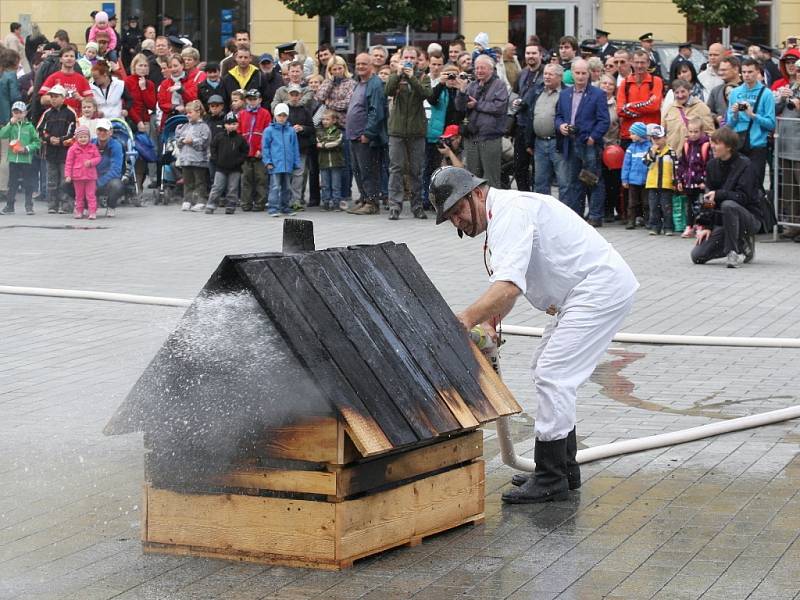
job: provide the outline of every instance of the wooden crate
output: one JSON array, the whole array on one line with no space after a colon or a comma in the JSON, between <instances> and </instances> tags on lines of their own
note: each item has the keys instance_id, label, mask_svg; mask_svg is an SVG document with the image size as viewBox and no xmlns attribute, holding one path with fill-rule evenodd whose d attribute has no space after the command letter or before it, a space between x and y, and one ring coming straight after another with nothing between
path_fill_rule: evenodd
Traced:
<instances>
[{"instance_id":1,"label":"wooden crate","mask_svg":"<svg viewBox=\"0 0 800 600\"><path fill-rule=\"evenodd\" d=\"M349 567L356 560L397 546L420 543L422 538L468 523L483 522L485 482L481 431L474 431L425 447L344 466L333 465L323 471L291 471L268 469L240 469L215 481L241 493L186 493L145 485L142 537L145 552L203 556L283 565L333 569ZM277 496L274 492L293 492L291 498Z\"/></svg>"}]
</instances>

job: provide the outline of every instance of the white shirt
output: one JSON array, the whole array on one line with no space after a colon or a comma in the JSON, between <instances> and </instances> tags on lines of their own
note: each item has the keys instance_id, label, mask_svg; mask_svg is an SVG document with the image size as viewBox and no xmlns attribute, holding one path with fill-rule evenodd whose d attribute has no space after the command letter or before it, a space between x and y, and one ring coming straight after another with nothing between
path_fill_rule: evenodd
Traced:
<instances>
[{"instance_id":1,"label":"white shirt","mask_svg":"<svg viewBox=\"0 0 800 600\"><path fill-rule=\"evenodd\" d=\"M508 281L514 283L534 307L543 311L553 304L561 311L567 308L586 311L613 306L631 297L640 286L628 264L607 241L572 210L552 196L511 190L490 189L486 203L488 226L488 245L491 253L490 262L493 272L489 281Z\"/></svg>"},{"instance_id":2,"label":"white shirt","mask_svg":"<svg viewBox=\"0 0 800 600\"><path fill-rule=\"evenodd\" d=\"M724 81L710 65L698 74L698 81L702 84L706 91L706 98L710 94L713 89L724 82Z\"/></svg>"}]
</instances>

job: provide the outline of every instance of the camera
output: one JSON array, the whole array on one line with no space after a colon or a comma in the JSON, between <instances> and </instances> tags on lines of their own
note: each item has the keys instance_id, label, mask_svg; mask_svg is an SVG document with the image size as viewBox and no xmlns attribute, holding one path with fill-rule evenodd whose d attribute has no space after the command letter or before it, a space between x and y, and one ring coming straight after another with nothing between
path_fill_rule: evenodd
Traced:
<instances>
[{"instance_id":1,"label":"camera","mask_svg":"<svg viewBox=\"0 0 800 600\"><path fill-rule=\"evenodd\" d=\"M736 104L739 111L747 111L749 106L748 103L744 102L740 102Z\"/></svg>"},{"instance_id":2,"label":"camera","mask_svg":"<svg viewBox=\"0 0 800 600\"><path fill-rule=\"evenodd\" d=\"M415 65L411 62L405 62L404 65L403 65L405 69L412 69L414 66Z\"/></svg>"},{"instance_id":3,"label":"camera","mask_svg":"<svg viewBox=\"0 0 800 600\"><path fill-rule=\"evenodd\" d=\"M450 138L446 138L440 137L437 142L437 147L441 149L444 149L445 147L453 149L452 148L452 143Z\"/></svg>"},{"instance_id":4,"label":"camera","mask_svg":"<svg viewBox=\"0 0 800 600\"><path fill-rule=\"evenodd\" d=\"M567 130L569 135L572 136L576 135L578 130L576 129L578 128L573 125L567 125Z\"/></svg>"},{"instance_id":5,"label":"camera","mask_svg":"<svg viewBox=\"0 0 800 600\"><path fill-rule=\"evenodd\" d=\"M474 80L474 76L470 74L462 72L463 73L459 73L458 78L461 80L472 81Z\"/></svg>"},{"instance_id":6,"label":"camera","mask_svg":"<svg viewBox=\"0 0 800 600\"><path fill-rule=\"evenodd\" d=\"M458 76L456 73L449 72L446 77L448 81L449 80L456 80Z\"/></svg>"}]
</instances>

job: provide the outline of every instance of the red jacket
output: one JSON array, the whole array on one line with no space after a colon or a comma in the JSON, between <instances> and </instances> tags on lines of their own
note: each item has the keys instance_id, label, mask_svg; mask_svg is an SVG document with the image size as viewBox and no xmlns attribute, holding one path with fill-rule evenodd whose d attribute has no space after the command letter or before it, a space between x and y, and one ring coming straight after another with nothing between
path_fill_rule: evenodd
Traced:
<instances>
[{"instance_id":1,"label":"red jacket","mask_svg":"<svg viewBox=\"0 0 800 600\"><path fill-rule=\"evenodd\" d=\"M157 102L159 107L162 111L162 116L160 126L162 128L167 119L173 114L175 107L172 102L172 93L169 89L175 84L170 77L162 81L158 88L157 95ZM196 85L191 78L185 76L181 81L182 88L179 93L182 99L182 105L186 105L187 103L198 99L197 89Z\"/></svg>"},{"instance_id":2,"label":"red jacket","mask_svg":"<svg viewBox=\"0 0 800 600\"><path fill-rule=\"evenodd\" d=\"M636 75L632 72L617 90L617 109L620 120L620 134L623 139L630 139L630 127L635 121L640 121L646 124L661 124L661 105L663 97L663 80L650 74L645 75L641 84L636 83Z\"/></svg>"},{"instance_id":3,"label":"red jacket","mask_svg":"<svg viewBox=\"0 0 800 600\"><path fill-rule=\"evenodd\" d=\"M263 132L271 124L271 114L265 108L260 107L257 112L251 112L246 109L244 109L238 113L239 119L239 132L247 142L249 147L249 152L248 157L253 158L261 151Z\"/></svg>"},{"instance_id":4,"label":"red jacket","mask_svg":"<svg viewBox=\"0 0 800 600\"><path fill-rule=\"evenodd\" d=\"M205 81L206 77L206 73L200 70L199 68L195 67L187 73L187 78L192 79L196 86Z\"/></svg>"},{"instance_id":5,"label":"red jacket","mask_svg":"<svg viewBox=\"0 0 800 600\"><path fill-rule=\"evenodd\" d=\"M149 123L150 119L149 111L156 109L156 91L154 83L145 77L146 86L143 91L139 85L139 77L135 75L130 75L125 78L125 86L132 100L128 113L129 119L136 125L141 122Z\"/></svg>"}]
</instances>

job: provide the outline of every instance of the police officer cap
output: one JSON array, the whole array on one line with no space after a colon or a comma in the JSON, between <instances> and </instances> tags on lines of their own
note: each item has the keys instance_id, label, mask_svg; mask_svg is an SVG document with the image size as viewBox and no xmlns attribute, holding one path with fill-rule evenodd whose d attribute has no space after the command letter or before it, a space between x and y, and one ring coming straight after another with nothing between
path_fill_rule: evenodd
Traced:
<instances>
[{"instance_id":1,"label":"police officer cap","mask_svg":"<svg viewBox=\"0 0 800 600\"><path fill-rule=\"evenodd\" d=\"M758 44L759 49L766 53L772 54L773 52L773 48L765 44Z\"/></svg>"},{"instance_id":2,"label":"police officer cap","mask_svg":"<svg viewBox=\"0 0 800 600\"><path fill-rule=\"evenodd\" d=\"M599 48L595 44L588 42L582 42L579 47L581 52L595 54L599 54Z\"/></svg>"},{"instance_id":3,"label":"police officer cap","mask_svg":"<svg viewBox=\"0 0 800 600\"><path fill-rule=\"evenodd\" d=\"M607 31L605 31L601 29L595 29L595 36L598 37L607 37L611 34Z\"/></svg>"},{"instance_id":4,"label":"police officer cap","mask_svg":"<svg viewBox=\"0 0 800 600\"><path fill-rule=\"evenodd\" d=\"M679 49L689 49L692 47L692 43L690 42L686 42L678 45Z\"/></svg>"},{"instance_id":5,"label":"police officer cap","mask_svg":"<svg viewBox=\"0 0 800 600\"><path fill-rule=\"evenodd\" d=\"M465 169L452 166L445 166L436 170L432 176L429 191L429 197L437 212L436 225L448 220L447 214L458 202L473 190L487 181L477 177Z\"/></svg>"},{"instance_id":6,"label":"police officer cap","mask_svg":"<svg viewBox=\"0 0 800 600\"><path fill-rule=\"evenodd\" d=\"M289 42L287 43L281 44L276 47L279 53L291 53L296 52L295 48L296 44L295 42Z\"/></svg>"},{"instance_id":7,"label":"police officer cap","mask_svg":"<svg viewBox=\"0 0 800 600\"><path fill-rule=\"evenodd\" d=\"M135 15L129 15L127 19L128 22L138 22L139 20L139 16L134 14Z\"/></svg>"},{"instance_id":8,"label":"police officer cap","mask_svg":"<svg viewBox=\"0 0 800 600\"><path fill-rule=\"evenodd\" d=\"M653 41L653 33L649 32L642 35L638 38L641 41Z\"/></svg>"}]
</instances>

